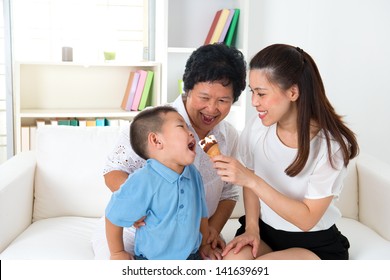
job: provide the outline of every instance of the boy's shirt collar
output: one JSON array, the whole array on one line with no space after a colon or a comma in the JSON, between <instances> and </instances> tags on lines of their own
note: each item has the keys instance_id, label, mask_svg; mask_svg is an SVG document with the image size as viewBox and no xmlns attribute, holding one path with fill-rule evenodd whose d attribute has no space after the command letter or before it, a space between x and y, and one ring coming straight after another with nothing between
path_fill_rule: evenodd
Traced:
<instances>
[{"instance_id":1,"label":"boy's shirt collar","mask_svg":"<svg viewBox=\"0 0 390 280\"><path fill-rule=\"evenodd\" d=\"M176 181L181 177L187 178L188 180L191 176L190 175L190 171L188 166L186 166L181 174L176 173L176 172L154 159L149 159L146 161L146 165L151 166L149 167L153 169L159 174L166 180L170 183L174 183Z\"/></svg>"}]
</instances>

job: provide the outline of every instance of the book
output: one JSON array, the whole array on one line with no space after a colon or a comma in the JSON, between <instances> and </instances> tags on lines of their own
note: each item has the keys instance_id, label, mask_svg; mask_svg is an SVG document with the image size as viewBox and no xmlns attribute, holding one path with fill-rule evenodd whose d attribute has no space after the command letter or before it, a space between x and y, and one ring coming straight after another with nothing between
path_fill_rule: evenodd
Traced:
<instances>
[{"instance_id":1,"label":"book","mask_svg":"<svg viewBox=\"0 0 390 280\"><path fill-rule=\"evenodd\" d=\"M132 86L133 81L135 72L133 71L131 71L129 75L128 81L127 84L124 95L122 100L121 107L124 110L126 110L127 105L130 93Z\"/></svg>"},{"instance_id":2,"label":"book","mask_svg":"<svg viewBox=\"0 0 390 280\"><path fill-rule=\"evenodd\" d=\"M217 24L214 31L212 38L211 36L210 44L217 43L221 35L222 31L224 27L230 11L229 9L222 9L222 11Z\"/></svg>"},{"instance_id":3,"label":"book","mask_svg":"<svg viewBox=\"0 0 390 280\"><path fill-rule=\"evenodd\" d=\"M135 95L139 80L140 76L140 73L136 72L135 71L134 75L130 91L129 97L127 102L126 109L127 111L131 111L132 104L134 100Z\"/></svg>"},{"instance_id":4,"label":"book","mask_svg":"<svg viewBox=\"0 0 390 280\"><path fill-rule=\"evenodd\" d=\"M105 118L97 118L96 121L96 126L108 126L109 124L107 119Z\"/></svg>"},{"instance_id":5,"label":"book","mask_svg":"<svg viewBox=\"0 0 390 280\"><path fill-rule=\"evenodd\" d=\"M227 18L226 22L224 26L221 34L218 41L219 43L223 42L226 36L228 30L230 26L233 16L235 12L235 9L229 9L229 14Z\"/></svg>"},{"instance_id":6,"label":"book","mask_svg":"<svg viewBox=\"0 0 390 280\"><path fill-rule=\"evenodd\" d=\"M96 120L89 119L87 120L86 121L86 126L96 126Z\"/></svg>"},{"instance_id":7,"label":"book","mask_svg":"<svg viewBox=\"0 0 390 280\"><path fill-rule=\"evenodd\" d=\"M71 119L70 120L70 125L73 126L79 126L79 120L75 118Z\"/></svg>"},{"instance_id":8,"label":"book","mask_svg":"<svg viewBox=\"0 0 390 280\"><path fill-rule=\"evenodd\" d=\"M29 129L30 129L29 133L30 139L29 138L30 142L30 150L35 150L36 144L36 135L37 127L35 126L30 126Z\"/></svg>"},{"instance_id":9,"label":"book","mask_svg":"<svg viewBox=\"0 0 390 280\"><path fill-rule=\"evenodd\" d=\"M137 71L140 75L136 90L133 102L131 106L131 110L133 111L137 111L140 103L141 98L145 83L147 75L147 71L143 70L137 70Z\"/></svg>"},{"instance_id":10,"label":"book","mask_svg":"<svg viewBox=\"0 0 390 280\"><path fill-rule=\"evenodd\" d=\"M21 129L21 150L22 152L31 150L30 149L30 130L29 126L22 126Z\"/></svg>"},{"instance_id":11,"label":"book","mask_svg":"<svg viewBox=\"0 0 390 280\"><path fill-rule=\"evenodd\" d=\"M86 127L87 126L86 122L87 124L87 120L85 119L78 119L78 126L82 127Z\"/></svg>"},{"instance_id":12,"label":"book","mask_svg":"<svg viewBox=\"0 0 390 280\"><path fill-rule=\"evenodd\" d=\"M232 45L235 33L237 28L240 11L239 9L235 9L235 12L231 21L231 23L229 29L228 29L226 37L224 41L225 44L230 47Z\"/></svg>"},{"instance_id":13,"label":"book","mask_svg":"<svg viewBox=\"0 0 390 280\"><path fill-rule=\"evenodd\" d=\"M218 10L215 15L213 20L211 26L207 35L204 43L205 45L210 44L211 38L214 32L215 28L217 24L222 11L223 10Z\"/></svg>"},{"instance_id":14,"label":"book","mask_svg":"<svg viewBox=\"0 0 390 280\"><path fill-rule=\"evenodd\" d=\"M146 106L150 105L151 102L148 101L151 99L151 86L153 81L154 73L153 71L147 71L147 76L145 82L144 88L142 94L139 106L138 105L138 110L140 111L144 109L145 109Z\"/></svg>"},{"instance_id":15,"label":"book","mask_svg":"<svg viewBox=\"0 0 390 280\"><path fill-rule=\"evenodd\" d=\"M45 125L45 120L43 119L36 119L36 124L37 128L41 127Z\"/></svg>"},{"instance_id":16,"label":"book","mask_svg":"<svg viewBox=\"0 0 390 280\"><path fill-rule=\"evenodd\" d=\"M59 119L58 121L58 125L65 125L69 126L70 124L70 120L68 119Z\"/></svg>"}]
</instances>

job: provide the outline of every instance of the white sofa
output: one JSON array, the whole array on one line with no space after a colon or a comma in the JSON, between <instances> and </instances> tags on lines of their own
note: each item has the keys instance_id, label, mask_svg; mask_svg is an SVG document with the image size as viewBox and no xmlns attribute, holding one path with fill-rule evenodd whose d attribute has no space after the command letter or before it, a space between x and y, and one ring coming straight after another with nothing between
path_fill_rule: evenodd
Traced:
<instances>
[{"instance_id":1,"label":"white sofa","mask_svg":"<svg viewBox=\"0 0 390 280\"><path fill-rule=\"evenodd\" d=\"M94 258L90 240L93 231L104 210L111 193L105 186L102 174L102 169L106 156L112 149L119 131L119 127L87 127L45 126L37 130L36 151L20 153L0 166L0 259L74 259L78 260ZM360 155L358 159L350 164L349 172L339 204L343 217L336 225L350 239L350 259L390 259L390 165L365 155ZM223 231L225 237L228 241L233 237L238 226L237 218L243 214L243 208L241 200Z\"/></svg>"}]
</instances>

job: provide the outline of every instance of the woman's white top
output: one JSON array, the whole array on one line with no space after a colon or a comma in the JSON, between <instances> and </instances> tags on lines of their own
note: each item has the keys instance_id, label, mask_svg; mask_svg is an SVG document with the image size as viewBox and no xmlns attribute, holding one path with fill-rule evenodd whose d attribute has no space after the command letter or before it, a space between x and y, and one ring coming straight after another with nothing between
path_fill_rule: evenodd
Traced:
<instances>
[{"instance_id":1,"label":"woman's white top","mask_svg":"<svg viewBox=\"0 0 390 280\"><path fill-rule=\"evenodd\" d=\"M217 174L209 157L198 144L196 147L196 155L194 164L200 172L204 183L205 193L209 216L213 215L220 201L225 200L232 200L237 201L239 197L238 187L229 183L223 182ZM145 160L138 156L131 147L129 136L129 124L122 127L119 138L112 152L108 157L103 173L105 174L114 170L120 170L130 174L141 167L145 164ZM221 153L229 156L238 157L238 132L231 124L223 120L208 134L214 134L218 141ZM191 124L189 117L185 109L184 103L181 95L171 105L178 110L186 122L189 129L194 135L197 144L200 140Z\"/></svg>"},{"instance_id":2,"label":"woman's white top","mask_svg":"<svg viewBox=\"0 0 390 280\"><path fill-rule=\"evenodd\" d=\"M269 127L264 126L256 114L246 126L240 137L239 152L241 160L245 166L253 171L275 189L281 193L291 198L302 201L304 199L318 199L333 196L332 202L320 220L310 231L325 230L332 226L341 215L340 211L334 204L334 200L337 199L342 189L343 180L346 175L346 168L343 161L342 152L338 143L331 140L331 150L334 167L333 168L329 160L326 140L322 130L310 141L310 152L308 160L304 168L297 176L293 177L286 175L285 170L293 161L297 154L297 149L288 147L281 142L277 135L276 124ZM261 218L265 223L277 229L288 231L301 231L299 228L282 218L260 199Z\"/></svg>"}]
</instances>

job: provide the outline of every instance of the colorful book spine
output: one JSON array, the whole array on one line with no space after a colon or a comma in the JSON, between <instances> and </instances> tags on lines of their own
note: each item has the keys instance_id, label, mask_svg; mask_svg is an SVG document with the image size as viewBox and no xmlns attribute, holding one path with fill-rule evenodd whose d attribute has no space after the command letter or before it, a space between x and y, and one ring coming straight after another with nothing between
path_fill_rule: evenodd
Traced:
<instances>
[{"instance_id":1,"label":"colorful book spine","mask_svg":"<svg viewBox=\"0 0 390 280\"><path fill-rule=\"evenodd\" d=\"M140 74L139 72L134 72L134 76L132 82L130 91L127 103L125 109L125 110L130 111L131 111L131 109L134 99L137 88L139 82Z\"/></svg>"},{"instance_id":2,"label":"colorful book spine","mask_svg":"<svg viewBox=\"0 0 390 280\"><path fill-rule=\"evenodd\" d=\"M137 111L139 106L145 83L147 75L147 71L143 70L137 70L137 71L140 75L137 87L134 98L131 108L132 111Z\"/></svg>"},{"instance_id":3,"label":"colorful book spine","mask_svg":"<svg viewBox=\"0 0 390 280\"><path fill-rule=\"evenodd\" d=\"M105 118L97 118L96 121L96 126L108 126L109 124L108 120Z\"/></svg>"},{"instance_id":4,"label":"colorful book spine","mask_svg":"<svg viewBox=\"0 0 390 280\"><path fill-rule=\"evenodd\" d=\"M229 14L227 18L226 22L224 26L220 37L218 41L219 43L223 42L226 36L227 32L229 28L233 17L235 12L235 9L230 9L229 12Z\"/></svg>"},{"instance_id":5,"label":"colorful book spine","mask_svg":"<svg viewBox=\"0 0 390 280\"><path fill-rule=\"evenodd\" d=\"M223 10L218 10L215 15L210 28L204 43L205 45L210 44L211 39L215 30L215 28L217 24L222 11Z\"/></svg>"},{"instance_id":6,"label":"colorful book spine","mask_svg":"<svg viewBox=\"0 0 390 280\"><path fill-rule=\"evenodd\" d=\"M229 9L223 9L216 26L212 37L210 41L210 44L217 43L221 35L222 31L224 27L230 11Z\"/></svg>"},{"instance_id":7,"label":"colorful book spine","mask_svg":"<svg viewBox=\"0 0 390 280\"><path fill-rule=\"evenodd\" d=\"M124 110L126 110L126 107L130 92L134 75L135 72L130 72L127 84L125 91L125 93L122 100L121 107Z\"/></svg>"},{"instance_id":8,"label":"colorful book spine","mask_svg":"<svg viewBox=\"0 0 390 280\"><path fill-rule=\"evenodd\" d=\"M144 88L142 94L142 95L139 106L138 105L138 110L141 111L147 106L150 105L151 93L151 87L153 80L154 72L152 71L147 71L147 76L145 82Z\"/></svg>"},{"instance_id":9,"label":"colorful book spine","mask_svg":"<svg viewBox=\"0 0 390 280\"><path fill-rule=\"evenodd\" d=\"M224 42L227 46L231 46L233 42L234 36L235 35L238 23L240 11L239 9L235 9L235 13L234 14L229 28L225 39Z\"/></svg>"}]
</instances>

